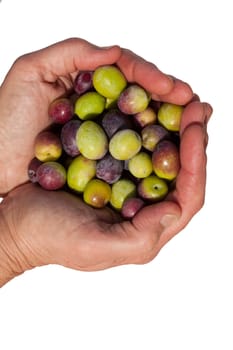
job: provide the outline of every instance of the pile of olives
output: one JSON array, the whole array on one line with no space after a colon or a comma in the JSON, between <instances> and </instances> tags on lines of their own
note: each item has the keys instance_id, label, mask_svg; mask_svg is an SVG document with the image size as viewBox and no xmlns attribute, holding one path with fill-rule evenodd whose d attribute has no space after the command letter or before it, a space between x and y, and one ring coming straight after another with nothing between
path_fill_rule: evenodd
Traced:
<instances>
[{"instance_id":1,"label":"pile of olives","mask_svg":"<svg viewBox=\"0 0 233 350\"><path fill-rule=\"evenodd\" d=\"M124 218L131 218L145 205L163 200L172 188L180 168L179 145L179 130L181 117L184 107L173 104L160 102L152 100L149 92L137 84L128 82L119 68L114 65L99 66L95 71L80 71L74 81L72 94L66 97L59 97L49 105L48 114L51 121L51 127L40 132L35 139L34 156L29 165L28 170L29 180L47 190L64 190L69 191L78 196L87 204L95 208L102 208L108 205L114 210L121 213Z\"/></svg>"}]
</instances>

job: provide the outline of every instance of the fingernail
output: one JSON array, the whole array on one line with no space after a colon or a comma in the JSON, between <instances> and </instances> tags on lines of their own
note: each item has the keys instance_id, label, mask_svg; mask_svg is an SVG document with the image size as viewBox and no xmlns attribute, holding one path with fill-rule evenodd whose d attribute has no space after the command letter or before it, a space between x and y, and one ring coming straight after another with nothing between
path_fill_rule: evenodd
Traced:
<instances>
[{"instance_id":1,"label":"fingernail","mask_svg":"<svg viewBox=\"0 0 233 350\"><path fill-rule=\"evenodd\" d=\"M176 215L172 214L165 214L160 221L160 224L165 228L166 228L172 225L178 221L178 217Z\"/></svg>"},{"instance_id":2,"label":"fingernail","mask_svg":"<svg viewBox=\"0 0 233 350\"><path fill-rule=\"evenodd\" d=\"M204 147L206 151L207 145L208 147L209 137L207 133L206 133L205 132L204 141Z\"/></svg>"},{"instance_id":3,"label":"fingernail","mask_svg":"<svg viewBox=\"0 0 233 350\"><path fill-rule=\"evenodd\" d=\"M173 86L176 81L177 80L179 80L177 78L171 75L166 75L168 79L168 81L172 82Z\"/></svg>"},{"instance_id":4,"label":"fingernail","mask_svg":"<svg viewBox=\"0 0 233 350\"><path fill-rule=\"evenodd\" d=\"M197 102L195 101L200 102L200 97L195 93L194 92L193 96L189 102L189 103L193 102Z\"/></svg>"},{"instance_id":5,"label":"fingernail","mask_svg":"<svg viewBox=\"0 0 233 350\"><path fill-rule=\"evenodd\" d=\"M179 79L176 78L176 77L170 74L166 75L174 82Z\"/></svg>"},{"instance_id":6,"label":"fingernail","mask_svg":"<svg viewBox=\"0 0 233 350\"><path fill-rule=\"evenodd\" d=\"M204 104L205 108L206 115L205 116L205 124L207 124L213 112L213 110L212 106L208 103L205 102Z\"/></svg>"},{"instance_id":7,"label":"fingernail","mask_svg":"<svg viewBox=\"0 0 233 350\"><path fill-rule=\"evenodd\" d=\"M203 126L204 132L204 147L206 151L206 147L207 149L209 139L207 129L207 125L211 116L213 112L213 110L212 106L208 103L205 102L204 104L205 112L205 117Z\"/></svg>"},{"instance_id":8,"label":"fingernail","mask_svg":"<svg viewBox=\"0 0 233 350\"><path fill-rule=\"evenodd\" d=\"M104 50L108 50L111 49L115 47L118 47L118 45L112 45L108 46L100 47Z\"/></svg>"}]
</instances>

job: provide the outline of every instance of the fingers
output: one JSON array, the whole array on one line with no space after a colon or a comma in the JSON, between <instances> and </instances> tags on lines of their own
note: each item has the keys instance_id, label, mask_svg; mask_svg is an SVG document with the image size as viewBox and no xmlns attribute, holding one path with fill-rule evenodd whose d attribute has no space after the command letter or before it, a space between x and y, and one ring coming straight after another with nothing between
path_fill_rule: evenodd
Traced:
<instances>
[{"instance_id":1,"label":"fingers","mask_svg":"<svg viewBox=\"0 0 233 350\"><path fill-rule=\"evenodd\" d=\"M131 51L123 48L123 52L117 63L119 67L124 73L126 77L129 82L136 82L142 86L153 94L161 94L168 93L173 87L173 80L170 76L166 75L159 70L155 65L151 63L146 61Z\"/></svg>"},{"instance_id":2,"label":"fingers","mask_svg":"<svg viewBox=\"0 0 233 350\"><path fill-rule=\"evenodd\" d=\"M168 92L170 93L164 94L159 96L159 99L164 102L175 103L173 104L183 105L187 104L193 97L193 93L191 87L186 83L179 79L175 78L173 78L174 80L174 84L173 88Z\"/></svg>"},{"instance_id":3,"label":"fingers","mask_svg":"<svg viewBox=\"0 0 233 350\"><path fill-rule=\"evenodd\" d=\"M22 73L25 77L25 70L30 67L31 76L26 75L28 79L32 78L34 74L38 74L43 82L56 82L59 77L66 77L80 70L93 70L98 66L106 64L112 64L116 63L123 72L129 82L136 82L150 92L153 99L163 101L184 105L192 99L193 95L192 90L188 84L178 79L163 73L153 64L144 60L144 59L129 50L114 46L108 48L98 47L83 39L77 38L72 38L54 44L45 48L23 56L17 60L17 65L21 65Z\"/></svg>"},{"instance_id":4,"label":"fingers","mask_svg":"<svg viewBox=\"0 0 233 350\"><path fill-rule=\"evenodd\" d=\"M123 49L122 54L117 62L117 64L124 73L128 81L132 82L136 82L142 86L151 93L153 100L159 100L179 104L185 104L192 99L193 95L192 90L189 85L185 83L180 80L175 78L160 71L155 65L151 63L146 61L129 50Z\"/></svg>"},{"instance_id":5,"label":"fingers","mask_svg":"<svg viewBox=\"0 0 233 350\"><path fill-rule=\"evenodd\" d=\"M47 82L52 82L56 81L58 77L67 75L80 70L94 70L97 66L107 64L113 64L120 56L121 50L118 46L114 46L107 48L102 48L94 45L85 40L78 38L72 38L54 44L50 46L26 55L21 57L21 62L26 66L26 62L30 61L30 69L36 69L40 74L43 80Z\"/></svg>"},{"instance_id":6,"label":"fingers","mask_svg":"<svg viewBox=\"0 0 233 350\"><path fill-rule=\"evenodd\" d=\"M205 196L206 174L206 164L207 160L205 151L207 134L206 129L206 124L210 117L213 109L208 104L199 102L196 96L193 101L184 109L181 126L181 142L180 149L181 169L177 178L175 191L163 202L143 208L132 220L134 231L131 232L129 228L124 231L129 233L126 237L131 240L131 249L127 252L128 256L128 261L135 263L143 263L148 262L156 256L162 247L184 227L189 222L196 212L200 210L203 205Z\"/></svg>"},{"instance_id":7,"label":"fingers","mask_svg":"<svg viewBox=\"0 0 233 350\"><path fill-rule=\"evenodd\" d=\"M198 101L194 101L186 106L184 111L182 115L182 120L180 129L181 137L186 127L193 123L198 123L202 125L206 125L209 120L212 113L212 108L209 104L205 103L201 103Z\"/></svg>"},{"instance_id":8,"label":"fingers","mask_svg":"<svg viewBox=\"0 0 233 350\"><path fill-rule=\"evenodd\" d=\"M93 70L100 65L116 63L123 72L129 82L136 82L150 92L153 99L163 101L184 105L193 98L193 92L189 85L178 79L163 73L153 64L144 60L144 59L129 50L114 46L108 48L98 47L83 39L77 38L72 38L54 44L45 48L23 56L17 60L17 64L21 66L21 71L25 78L25 69L30 68L30 74L27 73L26 78L31 79L36 73L43 82L57 82L59 78L67 79L79 70Z\"/></svg>"},{"instance_id":9,"label":"fingers","mask_svg":"<svg viewBox=\"0 0 233 350\"><path fill-rule=\"evenodd\" d=\"M206 167L207 159L205 150L206 148L206 140L207 136L206 127L206 123L212 113L212 109L209 105L195 101L186 107L183 113L181 127L181 142L180 149L181 169L177 178L176 185L176 189L174 193L174 197L181 207L182 213L183 226L189 221L196 212L200 210L204 203L206 179Z\"/></svg>"}]
</instances>

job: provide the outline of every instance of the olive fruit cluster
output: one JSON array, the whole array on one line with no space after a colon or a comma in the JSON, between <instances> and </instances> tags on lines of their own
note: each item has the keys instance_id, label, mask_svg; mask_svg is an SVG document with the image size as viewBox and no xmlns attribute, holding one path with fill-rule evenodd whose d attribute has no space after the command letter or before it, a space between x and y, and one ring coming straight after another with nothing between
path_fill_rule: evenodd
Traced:
<instances>
[{"instance_id":1,"label":"olive fruit cluster","mask_svg":"<svg viewBox=\"0 0 233 350\"><path fill-rule=\"evenodd\" d=\"M95 208L102 208L108 205L128 219L133 217L143 206L163 200L172 188L180 168L179 145L179 130L183 106L155 101L151 99L150 93L136 83L129 83L118 67L114 65L99 66L95 71L80 71L74 81L72 95L58 98L51 103L48 110L48 114L51 121L51 127L40 132L35 139L34 156L28 167L28 175L30 180L47 190L64 190L69 191L81 197L85 203Z\"/></svg>"}]
</instances>

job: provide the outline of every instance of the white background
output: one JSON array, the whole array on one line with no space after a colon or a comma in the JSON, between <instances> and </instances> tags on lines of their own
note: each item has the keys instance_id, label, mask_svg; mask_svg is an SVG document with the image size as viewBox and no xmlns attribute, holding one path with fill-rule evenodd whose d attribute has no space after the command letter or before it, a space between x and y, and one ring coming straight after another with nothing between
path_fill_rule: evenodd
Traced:
<instances>
[{"instance_id":1,"label":"white background","mask_svg":"<svg viewBox=\"0 0 233 350\"><path fill-rule=\"evenodd\" d=\"M232 273L233 267L232 214L232 149L233 58L232 54L233 32L231 1L224 0L218 1L183 1L179 0L147 1L75 0L51 1L1 0L0 5L0 83L14 60L21 54L35 50L72 36L82 37L98 45L118 44L128 48L158 65L160 69L189 82L202 99L211 103L214 109L213 117L209 124L208 175L205 206L182 232L164 247L156 259L144 266L125 266L94 273L87 273L70 270L57 266L48 266L35 269L11 281L0 290L0 350L20 349L29 350L53 349L112 350L118 349L179 350L233 349L233 292Z\"/></svg>"}]
</instances>

